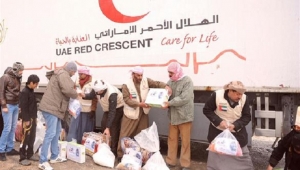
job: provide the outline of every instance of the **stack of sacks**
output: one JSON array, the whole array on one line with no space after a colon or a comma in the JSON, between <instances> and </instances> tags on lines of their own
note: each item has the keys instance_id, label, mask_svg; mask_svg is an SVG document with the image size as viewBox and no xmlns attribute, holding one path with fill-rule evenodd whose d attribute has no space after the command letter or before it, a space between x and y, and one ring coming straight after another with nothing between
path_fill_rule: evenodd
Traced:
<instances>
[{"instance_id":1,"label":"stack of sacks","mask_svg":"<svg viewBox=\"0 0 300 170\"><path fill-rule=\"evenodd\" d=\"M121 147L124 154L121 161L116 167L116 169L123 170L130 170L128 169L136 170L140 170L142 165L142 158L141 149L138 143L132 139L128 137L125 137L121 139Z\"/></svg>"},{"instance_id":2,"label":"stack of sacks","mask_svg":"<svg viewBox=\"0 0 300 170\"><path fill-rule=\"evenodd\" d=\"M134 138L140 146L140 147L144 149L144 151L142 151L143 155L143 163L145 164L142 169L145 170L168 170L169 168L167 167L165 162L159 150L160 149L159 138L156 124L153 121L153 125L148 128L143 130L138 134L134 137Z\"/></svg>"},{"instance_id":3,"label":"stack of sacks","mask_svg":"<svg viewBox=\"0 0 300 170\"><path fill-rule=\"evenodd\" d=\"M156 123L154 121L152 125L148 128L143 130L133 138L136 140L134 140L128 137L125 137L121 139L121 147L123 151L124 154L122 159L120 163L116 166L116 169L123 170L142 170L140 169L147 170L167 170L169 169L166 164L160 152L159 151L160 147L159 144L159 140ZM145 165L142 167L143 163Z\"/></svg>"}]
</instances>

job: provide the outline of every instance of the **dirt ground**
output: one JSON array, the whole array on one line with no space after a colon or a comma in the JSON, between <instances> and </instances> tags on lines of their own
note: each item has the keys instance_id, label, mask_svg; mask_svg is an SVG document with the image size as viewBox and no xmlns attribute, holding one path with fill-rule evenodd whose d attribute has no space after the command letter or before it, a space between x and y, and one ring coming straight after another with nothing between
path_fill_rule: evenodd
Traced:
<instances>
[{"instance_id":1,"label":"dirt ground","mask_svg":"<svg viewBox=\"0 0 300 170\"><path fill-rule=\"evenodd\" d=\"M66 162L62 163L52 164L51 165L54 169L55 170L65 170L69 169L72 170L100 170L98 169L105 170L111 170L111 168L108 168L100 166L94 163L92 157L88 156L86 156L86 162L82 164L74 162L70 160ZM33 163L29 166L23 166L18 163L19 157L20 156L7 156L7 161L4 162L0 162L0 170L38 170L38 162L36 162L30 161ZM197 161L195 160L196 161L192 161L192 164L191 169L194 170L205 170L206 168L206 163ZM166 151L164 144L165 143L161 143L161 147L164 149L160 150L164 157L165 157ZM17 141L15 144L15 149L19 151L19 144ZM172 170L180 170L180 165L176 167L171 169ZM117 165L116 163L115 166Z\"/></svg>"},{"instance_id":2,"label":"dirt ground","mask_svg":"<svg viewBox=\"0 0 300 170\"><path fill-rule=\"evenodd\" d=\"M253 147L249 148L255 170L265 170L268 165L268 160L271 153L273 149L271 147L275 139L276 138L261 137L257 137L253 136L252 139L252 146ZM198 143L192 143L192 161L191 170L206 170L206 165L208 152L206 150L208 144ZM109 170L112 168L106 168L98 165L94 163L91 157L86 156L86 162L82 164L77 163L69 160L64 163L52 164L51 166L56 170L67 170L65 169L76 170ZM8 156L7 158L8 160L4 162L0 162L0 170L38 170L38 162L32 162L32 165L27 167L21 166L18 162L19 156ZM161 150L160 151L165 158L167 150L167 144L166 140L161 140L160 143ZM279 163L276 168L280 169L284 167L284 157ZM14 147L18 150L19 143L17 141ZM179 164L177 167L170 169L173 170L180 170ZM178 155L179 157L179 152Z\"/></svg>"}]
</instances>

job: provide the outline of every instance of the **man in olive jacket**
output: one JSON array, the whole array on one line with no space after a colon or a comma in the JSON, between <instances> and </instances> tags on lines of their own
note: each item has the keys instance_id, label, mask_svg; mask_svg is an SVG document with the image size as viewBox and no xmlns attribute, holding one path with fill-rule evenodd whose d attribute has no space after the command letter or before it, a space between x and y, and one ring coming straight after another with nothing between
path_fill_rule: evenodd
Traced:
<instances>
[{"instance_id":1,"label":"man in olive jacket","mask_svg":"<svg viewBox=\"0 0 300 170\"><path fill-rule=\"evenodd\" d=\"M74 87L74 83L71 78L77 70L77 65L73 62L68 62L63 68L55 70L47 86L46 92L44 94L40 104L39 109L41 110L46 123L46 132L43 143L41 149L40 161L39 168L41 169L50 170L54 169L49 165L47 157L50 144L51 146L51 152L50 163L54 163L63 162L67 160L59 157L58 143L59 137L61 130L61 120L63 120L65 116L65 113L68 107L70 97L74 99L78 97L78 95Z\"/></svg>"},{"instance_id":2,"label":"man in olive jacket","mask_svg":"<svg viewBox=\"0 0 300 170\"><path fill-rule=\"evenodd\" d=\"M190 77L184 74L182 68L178 62L171 62L168 66L168 71L170 80L168 81L167 85L171 88L172 92L168 102L166 102L164 108L168 108L168 116L170 120L169 126L168 143L168 152L166 158L167 167L172 168L177 165L177 157L179 138L179 134L181 139L181 149L179 161L182 170L189 170L191 163L191 148L190 141L191 135L192 123L194 119L194 100L193 83Z\"/></svg>"}]
</instances>

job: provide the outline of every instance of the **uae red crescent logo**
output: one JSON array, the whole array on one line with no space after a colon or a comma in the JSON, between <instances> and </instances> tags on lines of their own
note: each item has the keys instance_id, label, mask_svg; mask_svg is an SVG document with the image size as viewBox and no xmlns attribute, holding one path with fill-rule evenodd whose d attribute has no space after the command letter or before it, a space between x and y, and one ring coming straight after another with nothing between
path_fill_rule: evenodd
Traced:
<instances>
[{"instance_id":1,"label":"uae red crescent logo","mask_svg":"<svg viewBox=\"0 0 300 170\"><path fill-rule=\"evenodd\" d=\"M130 23L135 22L141 19L146 16L149 12L145 14L137 16L128 16L123 14L117 10L113 2L113 0L99 0L99 5L102 12L108 19L114 22L119 23Z\"/></svg>"}]
</instances>

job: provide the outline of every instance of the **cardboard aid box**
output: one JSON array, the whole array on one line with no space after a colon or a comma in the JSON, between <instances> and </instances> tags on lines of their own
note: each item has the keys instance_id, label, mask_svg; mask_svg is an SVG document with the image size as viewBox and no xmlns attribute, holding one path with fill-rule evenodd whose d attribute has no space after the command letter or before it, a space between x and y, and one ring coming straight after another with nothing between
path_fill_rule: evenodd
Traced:
<instances>
[{"instance_id":1,"label":"cardboard aid box","mask_svg":"<svg viewBox=\"0 0 300 170\"><path fill-rule=\"evenodd\" d=\"M104 143L108 144L109 147L110 145L110 137L102 134L102 133L89 132L85 132L83 135L82 141L82 145L84 145L86 149L86 154L90 156L97 152L98 148L98 146L100 143Z\"/></svg>"},{"instance_id":2,"label":"cardboard aid box","mask_svg":"<svg viewBox=\"0 0 300 170\"><path fill-rule=\"evenodd\" d=\"M69 142L65 141L58 141L59 155L60 157L66 159L67 151L67 143Z\"/></svg>"},{"instance_id":3,"label":"cardboard aid box","mask_svg":"<svg viewBox=\"0 0 300 170\"><path fill-rule=\"evenodd\" d=\"M69 159L76 162L80 163L84 163L85 161L85 146L72 142L68 142L67 145L66 149L67 155L67 159Z\"/></svg>"},{"instance_id":4,"label":"cardboard aid box","mask_svg":"<svg viewBox=\"0 0 300 170\"><path fill-rule=\"evenodd\" d=\"M158 88L150 88L149 93L148 91L147 97L145 103L152 107L159 107L159 108L164 106L164 102L167 102L169 98L168 93L166 89Z\"/></svg>"},{"instance_id":5,"label":"cardboard aid box","mask_svg":"<svg viewBox=\"0 0 300 170\"><path fill-rule=\"evenodd\" d=\"M58 141L58 146L59 156L66 159L66 147L68 142L66 141ZM50 159L51 155L51 146L49 146L48 151L47 159ZM39 147L38 153L40 157L41 155L41 148L43 147ZM43 142L42 138L41 140L41 144Z\"/></svg>"}]
</instances>

